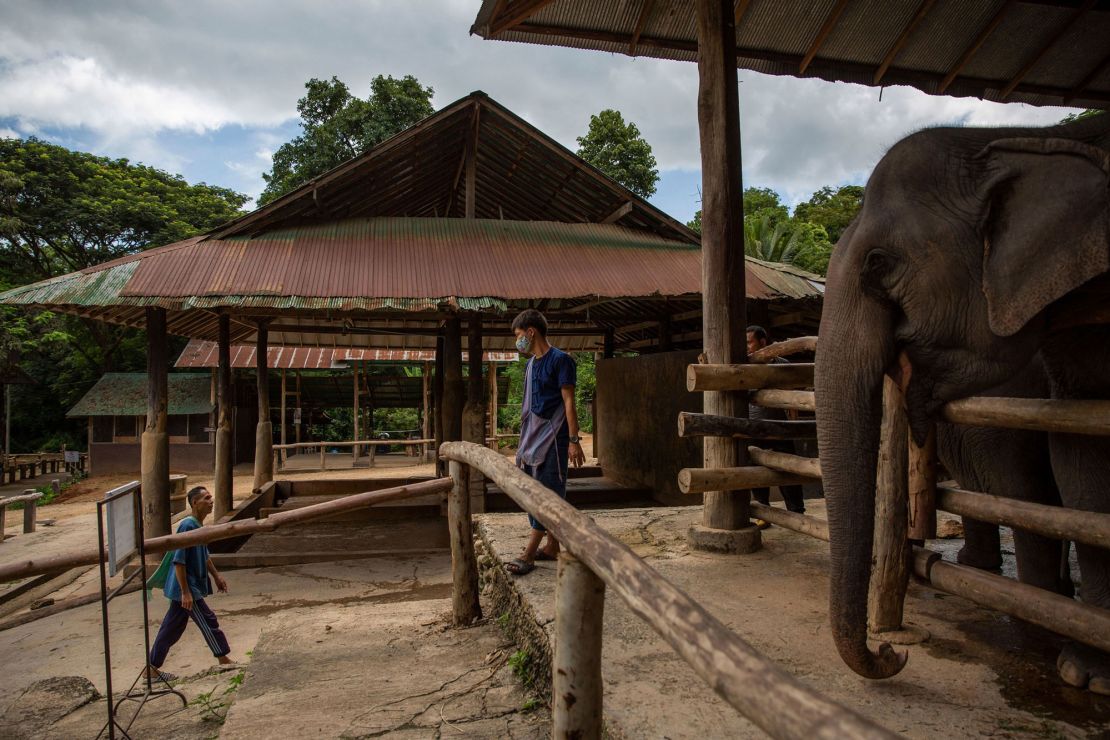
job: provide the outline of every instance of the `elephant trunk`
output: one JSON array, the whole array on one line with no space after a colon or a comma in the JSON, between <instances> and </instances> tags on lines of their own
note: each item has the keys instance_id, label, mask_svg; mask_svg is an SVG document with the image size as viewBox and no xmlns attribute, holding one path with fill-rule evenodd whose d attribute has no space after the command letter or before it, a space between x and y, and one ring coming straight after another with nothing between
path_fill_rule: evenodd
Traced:
<instances>
[{"instance_id":1,"label":"elephant trunk","mask_svg":"<svg viewBox=\"0 0 1110 740\"><path fill-rule=\"evenodd\" d=\"M867 602L873 539L876 472L881 420L883 374L896 355L892 334L893 319L889 308L866 296L831 272L821 327L815 377L817 426L830 539L830 621L834 641L843 661L857 673L867 678L885 678L898 674L907 659L885 643L874 653L867 646ZM859 277L850 275L846 282L855 283Z\"/></svg>"}]
</instances>

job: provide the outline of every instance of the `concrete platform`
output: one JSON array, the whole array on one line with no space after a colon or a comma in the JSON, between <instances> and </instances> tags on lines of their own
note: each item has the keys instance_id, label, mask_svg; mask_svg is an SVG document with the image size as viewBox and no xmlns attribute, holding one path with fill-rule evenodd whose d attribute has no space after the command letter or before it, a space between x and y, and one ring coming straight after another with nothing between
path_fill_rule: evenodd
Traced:
<instances>
[{"instance_id":1,"label":"concrete platform","mask_svg":"<svg viewBox=\"0 0 1110 740\"><path fill-rule=\"evenodd\" d=\"M908 621L925 627L933 634L929 642L909 648L909 664L896 678L878 682L859 677L843 665L831 641L827 619L828 544L776 527L763 531L763 550L747 556L723 556L690 551L686 544L686 529L701 516L698 506L590 512L594 519L756 648L802 680L893 731L915 738L957 737L1072 738L1110 736L1110 700L1064 686L1056 676L1055 659L1061 640L1047 632L926 587L911 584L906 611ZM761 732L718 697L658 636L613 594L605 602L603 664L606 727L611 736L684 738L763 737ZM484 584L497 615L508 614L509 629L526 647L539 669L538 681L548 680L554 617L555 563L538 563L535 572L517 579L507 575L501 564L522 550L528 528L521 514L480 515L478 528ZM823 501L806 501L812 515L824 517Z\"/></svg>"}]
</instances>

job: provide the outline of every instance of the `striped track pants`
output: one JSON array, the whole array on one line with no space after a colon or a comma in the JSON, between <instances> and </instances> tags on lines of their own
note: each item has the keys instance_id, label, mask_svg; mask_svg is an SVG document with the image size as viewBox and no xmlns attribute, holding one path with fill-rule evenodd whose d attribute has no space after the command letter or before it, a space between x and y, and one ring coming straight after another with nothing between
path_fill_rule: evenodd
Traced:
<instances>
[{"instance_id":1,"label":"striped track pants","mask_svg":"<svg viewBox=\"0 0 1110 740\"><path fill-rule=\"evenodd\" d=\"M226 637L220 628L216 616L202 599L194 599L192 611L184 609L179 601L171 601L151 649L150 664L159 669L164 662L171 647L180 639L190 619L195 622L215 657L227 655L230 651Z\"/></svg>"}]
</instances>

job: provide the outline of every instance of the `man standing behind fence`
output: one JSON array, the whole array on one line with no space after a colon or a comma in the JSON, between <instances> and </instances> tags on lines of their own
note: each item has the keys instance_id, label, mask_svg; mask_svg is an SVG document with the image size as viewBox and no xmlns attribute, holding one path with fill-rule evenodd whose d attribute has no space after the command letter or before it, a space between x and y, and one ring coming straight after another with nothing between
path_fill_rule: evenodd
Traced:
<instances>
[{"instance_id":1,"label":"man standing behind fence","mask_svg":"<svg viewBox=\"0 0 1110 740\"><path fill-rule=\"evenodd\" d=\"M175 680L176 676L160 671L170 649L181 637L190 619L195 622L211 651L221 664L231 663L228 643L215 615L203 599L212 593L210 574L220 593L227 593L228 585L212 564L207 546L202 544L170 552L156 574L148 583L148 587L162 585L170 604L151 649L148 670L151 677L165 681ZM213 496L205 487L197 486L186 494L192 514L183 519L177 530L179 534L200 528L213 507Z\"/></svg>"},{"instance_id":2,"label":"man standing behind fence","mask_svg":"<svg viewBox=\"0 0 1110 740\"><path fill-rule=\"evenodd\" d=\"M584 454L581 446L575 402L576 368L574 360L567 354L547 343L547 321L539 311L530 308L520 313L512 323L517 349L522 355L532 355L525 371L521 429L516 461L525 472L565 499L568 463L572 462L579 468L584 462ZM520 557L506 564L508 571L515 575L524 575L534 570L535 559L555 560L560 544L535 518L529 515L530 535L527 545ZM546 532L547 543L540 548Z\"/></svg>"}]
</instances>

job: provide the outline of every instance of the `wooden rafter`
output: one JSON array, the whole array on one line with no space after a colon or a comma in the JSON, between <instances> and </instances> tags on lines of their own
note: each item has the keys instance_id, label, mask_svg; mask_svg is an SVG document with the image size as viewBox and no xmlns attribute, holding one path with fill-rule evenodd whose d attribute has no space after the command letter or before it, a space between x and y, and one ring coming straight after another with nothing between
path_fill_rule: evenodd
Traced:
<instances>
[{"instance_id":1,"label":"wooden rafter","mask_svg":"<svg viewBox=\"0 0 1110 740\"><path fill-rule=\"evenodd\" d=\"M634 29L631 42L629 46L629 56L635 56L639 39L647 23L651 16L655 4L655 0L644 0L643 4Z\"/></svg>"},{"instance_id":2,"label":"wooden rafter","mask_svg":"<svg viewBox=\"0 0 1110 740\"><path fill-rule=\"evenodd\" d=\"M923 0L917 9L916 13L890 48L881 63L873 79L873 84L878 85L885 75L890 66L909 40L913 33L934 5L937 0Z\"/></svg>"},{"instance_id":3,"label":"wooden rafter","mask_svg":"<svg viewBox=\"0 0 1110 740\"><path fill-rule=\"evenodd\" d=\"M615 222L632 212L633 205L632 201L626 201L620 205L598 222L604 224L610 224Z\"/></svg>"},{"instance_id":4,"label":"wooden rafter","mask_svg":"<svg viewBox=\"0 0 1110 740\"><path fill-rule=\"evenodd\" d=\"M848 4L850 0L838 0L822 25L799 65L799 75L803 75L827 38L832 32Z\"/></svg>"},{"instance_id":5,"label":"wooden rafter","mask_svg":"<svg viewBox=\"0 0 1110 740\"><path fill-rule=\"evenodd\" d=\"M468 155L468 149L470 145L470 137L468 136L458 163L447 197L444 210L444 216L449 217L460 182L464 173ZM475 102L471 120L471 126L476 128L478 119L478 110L481 105Z\"/></svg>"},{"instance_id":6,"label":"wooden rafter","mask_svg":"<svg viewBox=\"0 0 1110 740\"><path fill-rule=\"evenodd\" d=\"M969 45L956 63L941 82L936 93L942 95L979 50L987 39L1002 22L1016 4L1018 0L1006 0L989 22L983 28L976 37L974 41Z\"/></svg>"},{"instance_id":7,"label":"wooden rafter","mask_svg":"<svg viewBox=\"0 0 1110 740\"><path fill-rule=\"evenodd\" d=\"M1068 104L1076 97L1080 94L1098 77L1110 66L1110 52L1097 64L1077 85L1072 88L1064 98L1063 103Z\"/></svg>"},{"instance_id":8,"label":"wooden rafter","mask_svg":"<svg viewBox=\"0 0 1110 740\"><path fill-rule=\"evenodd\" d=\"M734 11L734 22L737 29L739 29L740 24L746 13L750 5L751 0L736 0Z\"/></svg>"},{"instance_id":9,"label":"wooden rafter","mask_svg":"<svg viewBox=\"0 0 1110 740\"><path fill-rule=\"evenodd\" d=\"M1005 100L1029 73L1049 52L1095 4L1096 0L1085 0L1082 5L1074 10L1068 19L1042 46L1026 63L1001 92L1001 100Z\"/></svg>"},{"instance_id":10,"label":"wooden rafter","mask_svg":"<svg viewBox=\"0 0 1110 740\"><path fill-rule=\"evenodd\" d=\"M555 0L517 0L501 10L500 14L493 17L490 26L490 35L495 35L512 28L535 14Z\"/></svg>"}]
</instances>

